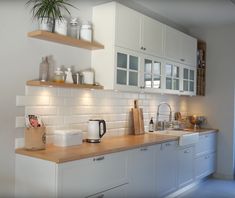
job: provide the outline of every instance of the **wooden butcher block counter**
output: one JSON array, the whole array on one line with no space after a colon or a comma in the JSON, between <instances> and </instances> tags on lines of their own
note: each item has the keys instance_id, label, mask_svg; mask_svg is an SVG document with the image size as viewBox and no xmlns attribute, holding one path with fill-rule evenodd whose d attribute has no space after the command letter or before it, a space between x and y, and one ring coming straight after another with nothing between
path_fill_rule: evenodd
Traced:
<instances>
[{"instance_id":1,"label":"wooden butcher block counter","mask_svg":"<svg viewBox=\"0 0 235 198\"><path fill-rule=\"evenodd\" d=\"M84 142L83 144L76 146L63 147L59 147L52 145L48 145L45 150L32 151L24 149L25 148L16 149L16 153L24 155L42 159L55 162L60 163L92 157L100 155L112 153L140 147L145 146L176 140L179 138L175 137L163 135L149 134L144 134L142 135L129 135L114 137L104 137L101 141L101 143L90 143Z\"/></svg>"},{"instance_id":2,"label":"wooden butcher block counter","mask_svg":"<svg viewBox=\"0 0 235 198\"><path fill-rule=\"evenodd\" d=\"M178 140L178 136L159 135L148 133L140 135L129 135L114 137L104 137L100 143L90 143L84 142L83 144L76 146L63 147L59 147L52 145L48 145L45 150L32 151L24 149L25 148L16 149L16 153L50 161L57 163L61 163L76 160L107 154L136 148L146 146L162 143L170 141ZM219 130L209 129L202 129L195 131L190 129L187 131L194 132L199 132L199 134L202 134L216 132Z\"/></svg>"}]
</instances>

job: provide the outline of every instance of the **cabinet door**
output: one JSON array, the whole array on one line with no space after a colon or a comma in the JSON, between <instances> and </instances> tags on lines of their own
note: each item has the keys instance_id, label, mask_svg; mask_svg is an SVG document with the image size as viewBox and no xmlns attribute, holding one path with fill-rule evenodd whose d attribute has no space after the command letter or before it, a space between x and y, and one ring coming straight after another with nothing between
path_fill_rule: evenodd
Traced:
<instances>
[{"instance_id":1,"label":"cabinet door","mask_svg":"<svg viewBox=\"0 0 235 198\"><path fill-rule=\"evenodd\" d=\"M85 197L96 194L121 185L127 183L127 174L126 170L127 162L127 152L120 152L116 153L76 161L60 164L58 166L58 188L59 192L58 193L60 197Z\"/></svg>"},{"instance_id":2,"label":"cabinet door","mask_svg":"<svg viewBox=\"0 0 235 198\"><path fill-rule=\"evenodd\" d=\"M128 49L140 51L140 39L141 19L141 14L131 9L120 4L117 4L116 21L116 45L120 47L123 47Z\"/></svg>"},{"instance_id":3,"label":"cabinet door","mask_svg":"<svg viewBox=\"0 0 235 198\"><path fill-rule=\"evenodd\" d=\"M143 62L141 65L141 66L145 67L141 70L143 74L141 78L142 85L145 89L146 92L162 92L163 90L163 71L162 67L163 61L160 59L155 57L149 56L144 56L143 61Z\"/></svg>"},{"instance_id":4,"label":"cabinet door","mask_svg":"<svg viewBox=\"0 0 235 198\"><path fill-rule=\"evenodd\" d=\"M117 89L130 90L130 91L137 90L139 89L139 85L140 65L140 59L139 54L132 51L117 48L116 55L116 70L115 81L116 87Z\"/></svg>"},{"instance_id":5,"label":"cabinet door","mask_svg":"<svg viewBox=\"0 0 235 198\"><path fill-rule=\"evenodd\" d=\"M191 37L188 35L182 33L182 53L182 60L181 60L184 64L189 65L193 67L196 67L197 48L197 40L195 38Z\"/></svg>"},{"instance_id":6,"label":"cabinet door","mask_svg":"<svg viewBox=\"0 0 235 198\"><path fill-rule=\"evenodd\" d=\"M194 162L193 147L188 147L190 148L184 148L186 149L179 150L179 155L178 159L179 161L178 178L179 186L180 188L187 185L192 182L193 182L194 174Z\"/></svg>"},{"instance_id":7,"label":"cabinet door","mask_svg":"<svg viewBox=\"0 0 235 198\"><path fill-rule=\"evenodd\" d=\"M180 78L182 78L180 74L180 70L181 68L179 64L173 62L167 61L164 65L165 83L165 92L169 93L173 93L178 94L180 89Z\"/></svg>"},{"instance_id":8,"label":"cabinet door","mask_svg":"<svg viewBox=\"0 0 235 198\"><path fill-rule=\"evenodd\" d=\"M163 24L155 20L143 15L142 17L141 30L141 48L144 53L150 54L156 56L162 57L163 53Z\"/></svg>"},{"instance_id":9,"label":"cabinet door","mask_svg":"<svg viewBox=\"0 0 235 198\"><path fill-rule=\"evenodd\" d=\"M181 76L183 76L182 80L181 84L182 83L181 93L185 95L196 95L196 68L186 66L182 66L183 75Z\"/></svg>"},{"instance_id":10,"label":"cabinet door","mask_svg":"<svg viewBox=\"0 0 235 198\"><path fill-rule=\"evenodd\" d=\"M215 161L215 153L209 153L211 154L206 154L195 159L195 177L196 179L200 179L205 177L215 172L215 166L216 168Z\"/></svg>"},{"instance_id":11,"label":"cabinet door","mask_svg":"<svg viewBox=\"0 0 235 198\"><path fill-rule=\"evenodd\" d=\"M199 137L199 141L196 145L195 149L196 155L196 157L206 154L211 153L216 151L216 135L218 134L214 133L209 133L211 134L200 135Z\"/></svg>"},{"instance_id":12,"label":"cabinet door","mask_svg":"<svg viewBox=\"0 0 235 198\"><path fill-rule=\"evenodd\" d=\"M157 149L156 168L156 179L157 197L163 197L168 194L176 190L177 188L177 143L178 142L174 141L173 142L169 142L161 144Z\"/></svg>"},{"instance_id":13,"label":"cabinet door","mask_svg":"<svg viewBox=\"0 0 235 198\"><path fill-rule=\"evenodd\" d=\"M144 147L132 150L129 152L128 169L128 176L129 180L128 189L128 197L154 197L154 173L155 169L154 162L154 146L147 146L149 147Z\"/></svg>"},{"instance_id":14,"label":"cabinet door","mask_svg":"<svg viewBox=\"0 0 235 198\"><path fill-rule=\"evenodd\" d=\"M179 31L175 29L168 26L165 26L166 30L165 31L165 57L169 59L174 61L181 62L181 53L182 37Z\"/></svg>"}]
</instances>

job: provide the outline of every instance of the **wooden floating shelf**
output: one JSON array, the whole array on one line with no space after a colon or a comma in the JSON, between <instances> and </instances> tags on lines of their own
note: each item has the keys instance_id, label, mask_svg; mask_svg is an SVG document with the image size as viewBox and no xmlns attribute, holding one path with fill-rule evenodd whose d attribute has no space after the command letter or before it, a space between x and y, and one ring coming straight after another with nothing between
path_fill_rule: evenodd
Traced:
<instances>
[{"instance_id":1,"label":"wooden floating shelf","mask_svg":"<svg viewBox=\"0 0 235 198\"><path fill-rule=\"evenodd\" d=\"M104 46L94 41L92 42L85 41L77 39L67 36L62 35L55 33L44 31L39 30L37 31L29 32L28 35L28 37L30 37L43 40L49 41L53 42L67 45L75 47L78 47L91 50L103 49L104 47Z\"/></svg>"},{"instance_id":2,"label":"wooden floating shelf","mask_svg":"<svg viewBox=\"0 0 235 198\"><path fill-rule=\"evenodd\" d=\"M103 86L99 85L82 84L63 83L53 82L43 82L36 80L31 80L26 82L26 85L32 86L36 86L53 87L69 88L86 89L103 89Z\"/></svg>"}]
</instances>

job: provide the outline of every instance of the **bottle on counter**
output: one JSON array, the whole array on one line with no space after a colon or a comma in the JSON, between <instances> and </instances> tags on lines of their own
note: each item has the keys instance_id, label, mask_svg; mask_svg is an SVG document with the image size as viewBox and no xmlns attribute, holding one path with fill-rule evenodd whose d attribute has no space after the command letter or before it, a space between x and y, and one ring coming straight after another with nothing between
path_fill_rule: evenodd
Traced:
<instances>
[{"instance_id":1,"label":"bottle on counter","mask_svg":"<svg viewBox=\"0 0 235 198\"><path fill-rule=\"evenodd\" d=\"M73 81L71 68L67 68L67 71L65 71L66 76L65 81L67 83L75 83Z\"/></svg>"},{"instance_id":2,"label":"bottle on counter","mask_svg":"<svg viewBox=\"0 0 235 198\"><path fill-rule=\"evenodd\" d=\"M151 117L149 124L149 132L154 132L154 126L153 117Z\"/></svg>"},{"instance_id":3,"label":"bottle on counter","mask_svg":"<svg viewBox=\"0 0 235 198\"><path fill-rule=\"evenodd\" d=\"M39 74L39 80L43 82L48 81L49 71L49 67L48 58L46 57L42 57L42 62L40 63Z\"/></svg>"},{"instance_id":4,"label":"bottle on counter","mask_svg":"<svg viewBox=\"0 0 235 198\"><path fill-rule=\"evenodd\" d=\"M61 71L61 68L57 68L55 72L54 73L54 77L53 81L56 82L60 83L64 83L64 73L65 72Z\"/></svg>"}]
</instances>

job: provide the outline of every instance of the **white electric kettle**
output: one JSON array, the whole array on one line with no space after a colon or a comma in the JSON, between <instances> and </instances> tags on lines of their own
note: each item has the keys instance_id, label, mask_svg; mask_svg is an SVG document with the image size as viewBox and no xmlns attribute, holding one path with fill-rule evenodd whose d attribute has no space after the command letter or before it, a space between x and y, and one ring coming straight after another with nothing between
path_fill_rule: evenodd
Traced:
<instances>
[{"instance_id":1,"label":"white electric kettle","mask_svg":"<svg viewBox=\"0 0 235 198\"><path fill-rule=\"evenodd\" d=\"M98 119L96 120L89 120L88 127L88 129L87 142L94 143L98 143L100 142L102 137L106 132L106 124L104 120L100 120Z\"/></svg>"}]
</instances>

